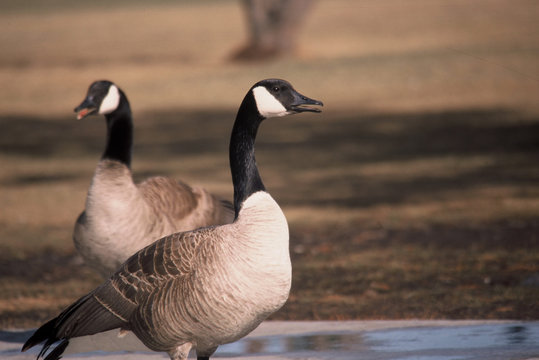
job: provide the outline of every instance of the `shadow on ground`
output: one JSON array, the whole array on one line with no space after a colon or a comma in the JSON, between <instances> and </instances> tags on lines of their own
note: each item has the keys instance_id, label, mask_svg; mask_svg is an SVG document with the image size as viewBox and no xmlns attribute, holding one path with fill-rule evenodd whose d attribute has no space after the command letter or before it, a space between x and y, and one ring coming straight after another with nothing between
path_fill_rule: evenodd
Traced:
<instances>
[{"instance_id":1,"label":"shadow on ground","mask_svg":"<svg viewBox=\"0 0 539 360\"><path fill-rule=\"evenodd\" d=\"M500 203L518 200L534 201L539 195L539 118L507 109L463 109L424 113L389 114L324 112L320 115L299 115L284 119L272 119L263 124L257 142L257 158L266 186L284 208L338 209L342 212L363 211L367 214L376 206L396 206L434 202L443 208L444 202L468 197L491 188L508 190L500 195ZM538 319L539 313L536 303L539 287L532 281L539 271L539 217L527 208L504 215L502 206L495 218L472 219L475 209L470 210L470 222L438 224L426 212L420 228L403 223L391 228L384 224L333 223L291 225L291 249L294 265L293 291L286 307L272 318L279 319L490 318ZM192 178L228 177L227 150L234 111L150 112L136 117L134 162L152 163L151 174L171 175L186 173ZM5 304L23 298L46 298L40 306L5 307L0 313L4 326L35 326L99 282L98 278L83 268L72 251L52 248L46 253L27 253L0 257L0 281L9 290L1 296ZM72 118L56 119L2 116L0 138L0 150L3 156L49 162L73 158L97 159L104 146L105 128L103 118L93 118L77 121ZM57 174L9 170L0 179L3 192L17 187L78 180L82 175L68 168ZM21 236L47 236L47 223L40 229L21 229ZM215 167L202 164L198 159L212 159ZM136 173L140 179L151 173Z\"/></svg>"},{"instance_id":2,"label":"shadow on ground","mask_svg":"<svg viewBox=\"0 0 539 360\"><path fill-rule=\"evenodd\" d=\"M417 195L493 185L533 184L539 180L539 171L534 169L539 151L539 120L507 109L465 109L461 110L425 113L391 114L332 114L328 112L318 116L298 116L283 120L273 119L262 125L257 144L257 157L267 185L287 205L358 207L384 203L402 203ZM208 156L221 159L221 168L227 168L228 139L234 116L232 111L194 111L190 112L159 112L144 114L135 119L136 125L134 162L141 158L153 160L160 174L169 175L174 170L159 166L159 159L177 159L178 168L182 170L182 161L193 157ZM94 117L79 121L72 119L43 119L4 116L0 118L3 130L0 135L0 152L13 156L52 159L87 157L98 157L104 147L105 125L101 118ZM2 186L73 180L79 174L66 172L52 175L28 174L6 176L1 181ZM195 176L212 176L213 169L186 169L186 172ZM476 159L480 166L466 166L469 159ZM291 183L296 187L293 191L287 190ZM275 177L280 179L276 184L271 182ZM146 174L137 173L142 179Z\"/></svg>"}]
</instances>

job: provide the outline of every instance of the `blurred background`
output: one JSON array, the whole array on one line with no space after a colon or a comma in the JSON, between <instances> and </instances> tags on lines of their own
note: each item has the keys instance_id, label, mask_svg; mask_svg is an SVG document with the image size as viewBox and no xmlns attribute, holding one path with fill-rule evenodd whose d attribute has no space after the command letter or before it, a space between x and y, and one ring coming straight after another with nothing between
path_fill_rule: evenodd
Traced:
<instances>
[{"instance_id":1,"label":"blurred background","mask_svg":"<svg viewBox=\"0 0 539 360\"><path fill-rule=\"evenodd\" d=\"M228 165L228 139L237 109L247 90L257 81L272 76L289 80L301 94L324 101L323 114L302 115L264 122L257 141L257 160L266 185L289 219L294 276L290 301L272 319L368 319L451 318L539 319L539 267L539 3L533 0L389 0L247 1L233 0L171 1L125 1L9 0L0 2L0 284L0 329L36 326L100 283L99 277L86 267L76 255L71 238L74 222L84 207L87 189L105 142L105 122L101 116L77 121L73 110L82 100L90 83L101 78L113 81L128 95L135 118L135 142L132 168L136 179L162 174L203 186L225 198L233 197Z\"/></svg>"}]
</instances>

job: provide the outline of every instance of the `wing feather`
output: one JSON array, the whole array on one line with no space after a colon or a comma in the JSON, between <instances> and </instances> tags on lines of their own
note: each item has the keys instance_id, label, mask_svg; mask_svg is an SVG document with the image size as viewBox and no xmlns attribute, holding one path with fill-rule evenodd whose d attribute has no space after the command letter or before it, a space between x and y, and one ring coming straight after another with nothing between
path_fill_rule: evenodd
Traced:
<instances>
[{"instance_id":1,"label":"wing feather","mask_svg":"<svg viewBox=\"0 0 539 360\"><path fill-rule=\"evenodd\" d=\"M66 346L69 338L90 335L116 328L131 329L133 315L142 304L148 304L159 292L169 288L174 281L189 274L192 266L191 261L198 245L203 237L200 233L211 231L210 227L191 232L174 234L157 241L131 256L115 274L100 286L81 298L66 309L62 313L39 328L27 341L23 347L24 351L44 341L46 341L39 355L43 357L51 345L60 340L61 349L57 347L46 356L52 359L60 357Z\"/></svg>"}]
</instances>

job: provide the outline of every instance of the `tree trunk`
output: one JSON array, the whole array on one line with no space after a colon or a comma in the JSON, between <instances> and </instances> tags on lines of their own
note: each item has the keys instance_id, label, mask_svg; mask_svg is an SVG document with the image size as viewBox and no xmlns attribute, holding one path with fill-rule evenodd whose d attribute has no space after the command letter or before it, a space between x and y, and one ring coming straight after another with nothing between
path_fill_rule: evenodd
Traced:
<instances>
[{"instance_id":1,"label":"tree trunk","mask_svg":"<svg viewBox=\"0 0 539 360\"><path fill-rule=\"evenodd\" d=\"M237 60L263 60L288 55L293 55L297 47L297 41L301 25L313 3L313 0L242 0L247 19L249 35L249 43L234 54L233 58Z\"/></svg>"}]
</instances>

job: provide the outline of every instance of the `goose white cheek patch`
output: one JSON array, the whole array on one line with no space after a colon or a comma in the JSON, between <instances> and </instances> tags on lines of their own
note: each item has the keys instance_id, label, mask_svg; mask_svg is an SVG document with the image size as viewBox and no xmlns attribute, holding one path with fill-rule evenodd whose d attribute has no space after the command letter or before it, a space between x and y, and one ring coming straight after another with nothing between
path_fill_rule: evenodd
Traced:
<instances>
[{"instance_id":1,"label":"goose white cheek patch","mask_svg":"<svg viewBox=\"0 0 539 360\"><path fill-rule=\"evenodd\" d=\"M289 113L286 109L266 88L262 86L259 86L255 88L254 87L253 92L257 107L258 110L261 115L267 118L272 117L284 116Z\"/></svg>"},{"instance_id":2,"label":"goose white cheek patch","mask_svg":"<svg viewBox=\"0 0 539 360\"><path fill-rule=\"evenodd\" d=\"M108 114L112 112L117 109L120 100L120 96L118 88L114 85L111 85L107 94L103 100L100 106L99 110L99 114Z\"/></svg>"}]
</instances>

